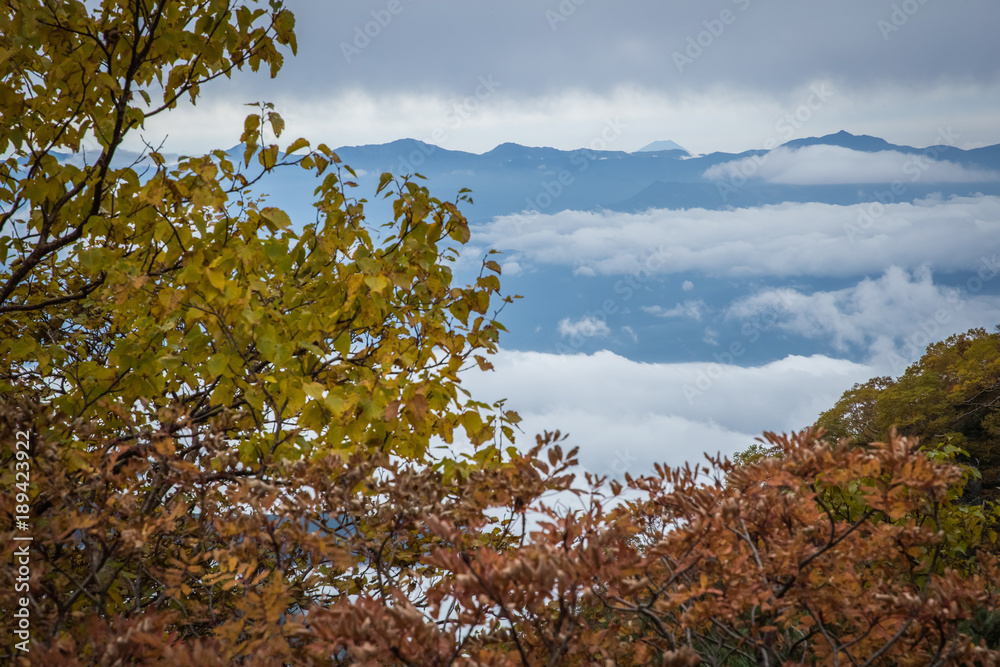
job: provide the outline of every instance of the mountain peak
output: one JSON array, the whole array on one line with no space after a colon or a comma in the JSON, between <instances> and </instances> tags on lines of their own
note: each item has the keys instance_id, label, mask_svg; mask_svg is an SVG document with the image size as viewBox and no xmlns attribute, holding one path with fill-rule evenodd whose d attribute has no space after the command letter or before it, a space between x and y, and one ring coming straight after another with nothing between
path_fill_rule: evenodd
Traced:
<instances>
[{"instance_id":1,"label":"mountain peak","mask_svg":"<svg viewBox=\"0 0 1000 667\"><path fill-rule=\"evenodd\" d=\"M843 130L839 132L819 137L812 137L793 140L782 145L786 147L795 148L816 145L829 145L842 147L863 152L875 152L893 150L899 147L880 138L868 135L855 135Z\"/></svg>"},{"instance_id":2,"label":"mountain peak","mask_svg":"<svg viewBox=\"0 0 1000 667\"><path fill-rule=\"evenodd\" d=\"M661 140L659 141L655 141L645 146L637 151L635 152L652 152L672 150L679 150L688 153L688 151L672 140Z\"/></svg>"},{"instance_id":3,"label":"mountain peak","mask_svg":"<svg viewBox=\"0 0 1000 667\"><path fill-rule=\"evenodd\" d=\"M514 153L521 154L527 151L532 150L531 147L512 142L505 142L498 145L486 153L484 153L485 155L496 154L507 154Z\"/></svg>"}]
</instances>

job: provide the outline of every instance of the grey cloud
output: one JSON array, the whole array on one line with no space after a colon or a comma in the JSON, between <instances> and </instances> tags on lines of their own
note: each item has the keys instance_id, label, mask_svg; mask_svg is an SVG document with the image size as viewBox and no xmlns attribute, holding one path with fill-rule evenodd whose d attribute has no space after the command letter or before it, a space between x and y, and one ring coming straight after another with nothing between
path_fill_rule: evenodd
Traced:
<instances>
[{"instance_id":1,"label":"grey cloud","mask_svg":"<svg viewBox=\"0 0 1000 667\"><path fill-rule=\"evenodd\" d=\"M1000 4L990 0L837 0L677 0L672 2L575 0L361 0L350 2L287 1L297 18L299 57L289 57L276 80L263 73L240 72L205 87L197 108L184 103L171 114L155 117L145 129L153 144L170 135L169 150L187 153L231 146L238 140L247 102L270 100L288 121L287 133L334 145L382 143L408 137L481 153L507 141L572 149L586 145L606 117L622 116L630 128L618 147L633 151L654 140L672 138L696 152L758 148L768 139L787 138L788 126L775 124L802 108L810 87L820 83L837 94L806 123L792 122L793 136L819 135L844 130L925 146L938 126L955 125L966 148L996 143L996 109L1000 94L1000 44L993 33L1000 22ZM900 29L884 34L878 21L893 21L894 5L916 10L895 16ZM477 105L472 117L453 126L449 119L470 104ZM446 138L431 139L442 126L450 129ZM482 80L495 81L485 95Z\"/></svg>"},{"instance_id":2,"label":"grey cloud","mask_svg":"<svg viewBox=\"0 0 1000 667\"><path fill-rule=\"evenodd\" d=\"M605 93L619 86L632 84L673 94L722 86L783 93L821 77L853 86L892 84L915 88L932 83L997 83L995 27L1000 23L1000 5L990 0L957 2L906 0L920 8L886 36L878 21L893 21L893 2L867 0L803 1L728 0L664 2L576 0L453 0L434 2L395 0L325 3L289 0L286 5L296 14L300 56L289 60L273 89L323 97L339 90L360 88L375 93L420 93L465 94L478 77L492 72L511 95L535 97L576 89ZM237 86L262 86L238 76ZM677 54L692 61L681 68L677 63Z\"/></svg>"}]
</instances>

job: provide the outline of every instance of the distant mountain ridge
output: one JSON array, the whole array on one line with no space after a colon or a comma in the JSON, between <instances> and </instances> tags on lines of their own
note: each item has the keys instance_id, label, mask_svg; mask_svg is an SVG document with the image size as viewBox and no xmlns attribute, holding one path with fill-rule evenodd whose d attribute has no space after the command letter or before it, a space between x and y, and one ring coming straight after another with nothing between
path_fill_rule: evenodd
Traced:
<instances>
[{"instance_id":1,"label":"distant mountain ridge","mask_svg":"<svg viewBox=\"0 0 1000 667\"><path fill-rule=\"evenodd\" d=\"M420 173L428 178L433 191L441 196L465 187L472 189L474 204L467 208L470 219L483 222L497 216L529 211L552 213L568 209L638 211L654 208L694 208L721 209L793 202L817 202L845 205L881 199L892 181L833 185L777 185L753 178L732 189L704 177L705 171L716 164L756 157L761 162L769 151L759 150L693 156L674 142L654 142L636 152L581 149L573 151L506 143L480 154L445 149L409 138L380 145L346 146L337 150L344 162L375 176L385 171L396 173ZM801 149L813 146L835 146L863 153L890 151L917 156L922 153L971 169L1000 172L1000 145L971 150L943 146L920 148L892 144L878 137L841 132L824 136L792 140L781 146L787 149ZM1000 195L1000 182L935 182L925 179L908 183L897 201L912 201L938 192L943 196L983 194Z\"/></svg>"},{"instance_id":2,"label":"distant mountain ridge","mask_svg":"<svg viewBox=\"0 0 1000 667\"><path fill-rule=\"evenodd\" d=\"M360 188L352 194L358 197L370 197L381 172L424 175L433 195L451 199L462 187L471 189L474 203L463 208L472 222L484 222L499 216L531 211L553 213L570 209L632 212L658 208L673 209L700 208L716 210L793 202L814 202L841 205L877 201L913 201L936 193L944 197L983 194L1000 195L1000 180L938 183L927 177L911 181L900 174L902 192L891 192L891 182L829 185L780 185L754 177L724 183L705 178L706 170L723 163L754 158L759 165L767 160L768 151L758 149L735 153L718 152L694 157L672 141L657 141L636 152L582 149L569 151L548 147L533 147L507 142L481 154L446 149L413 139L401 139L387 143L337 148L339 157L358 173ZM922 160L921 153L967 168L1000 173L1000 144L971 150L942 146L922 148L895 145L877 137L844 132L789 141L781 148L798 150L816 146L834 146L864 153L892 151ZM282 206L295 216L315 217L310 203L315 183L296 170L277 170L263 178L259 191L271 193L271 203ZM373 216L390 212L381 198L368 203ZM81 156L59 156L68 161L80 161ZM230 149L234 155L242 154L242 146ZM132 161L135 155L123 155L121 162Z\"/></svg>"}]
</instances>

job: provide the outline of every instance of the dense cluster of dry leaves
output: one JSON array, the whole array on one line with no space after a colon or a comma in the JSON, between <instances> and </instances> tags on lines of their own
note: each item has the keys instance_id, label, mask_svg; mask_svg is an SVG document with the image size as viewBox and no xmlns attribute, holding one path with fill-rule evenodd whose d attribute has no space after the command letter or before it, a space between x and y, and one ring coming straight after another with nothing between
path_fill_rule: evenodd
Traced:
<instances>
[{"instance_id":1,"label":"dense cluster of dry leaves","mask_svg":"<svg viewBox=\"0 0 1000 667\"><path fill-rule=\"evenodd\" d=\"M45 415L36 404L6 402L0 436L7 443L22 424L33 423L33 465L40 492L34 506L31 665L447 665L946 664L996 664L1000 652L976 621L995 608L998 569L995 558L985 553L960 562L943 557L938 523L964 473L958 466L928 458L904 438L865 447L833 447L808 433L768 439L784 455L741 467L717 460L711 477L690 469L662 469L601 494L572 477L573 452L563 453L558 434L548 434L528 453L448 481L430 466L402 464L378 453L243 465L223 436L203 440L195 460L175 448L175 435L160 433L147 457L124 457L114 442L98 443L87 452L70 451L46 440ZM577 488L581 510L555 510L552 494ZM13 571L0 570L0 608L13 609ZM0 514L13 515L13 498L0 495ZM0 635L10 638L14 620L4 614ZM11 562L9 530L2 537L5 561Z\"/></svg>"}]
</instances>

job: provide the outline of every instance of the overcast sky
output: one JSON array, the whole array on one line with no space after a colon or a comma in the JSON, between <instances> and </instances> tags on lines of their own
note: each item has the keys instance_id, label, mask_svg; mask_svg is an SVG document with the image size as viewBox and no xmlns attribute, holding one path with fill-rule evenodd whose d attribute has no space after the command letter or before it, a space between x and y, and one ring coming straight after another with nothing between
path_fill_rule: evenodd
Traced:
<instances>
[{"instance_id":1,"label":"overcast sky","mask_svg":"<svg viewBox=\"0 0 1000 667\"><path fill-rule=\"evenodd\" d=\"M838 131L878 135L896 143L923 146L935 143L940 126L951 126L960 148L1000 143L1000 40L1000 4L994 0L683 0L652 2L648 0L363 0L348 2L287 1L297 17L299 56L288 60L277 80L247 73L205 88L202 102L150 127L151 132L170 132L173 149L187 151L236 141L240 132L231 123L246 113L245 102L265 99L275 103L288 122L289 132L338 145L380 143L406 137L427 140L449 148L483 152L504 141L571 149L591 144L610 119L619 119L626 129L610 148L631 151L657 139L672 139L694 152L739 151L760 146L768 139L815 136Z\"/></svg>"}]
</instances>

